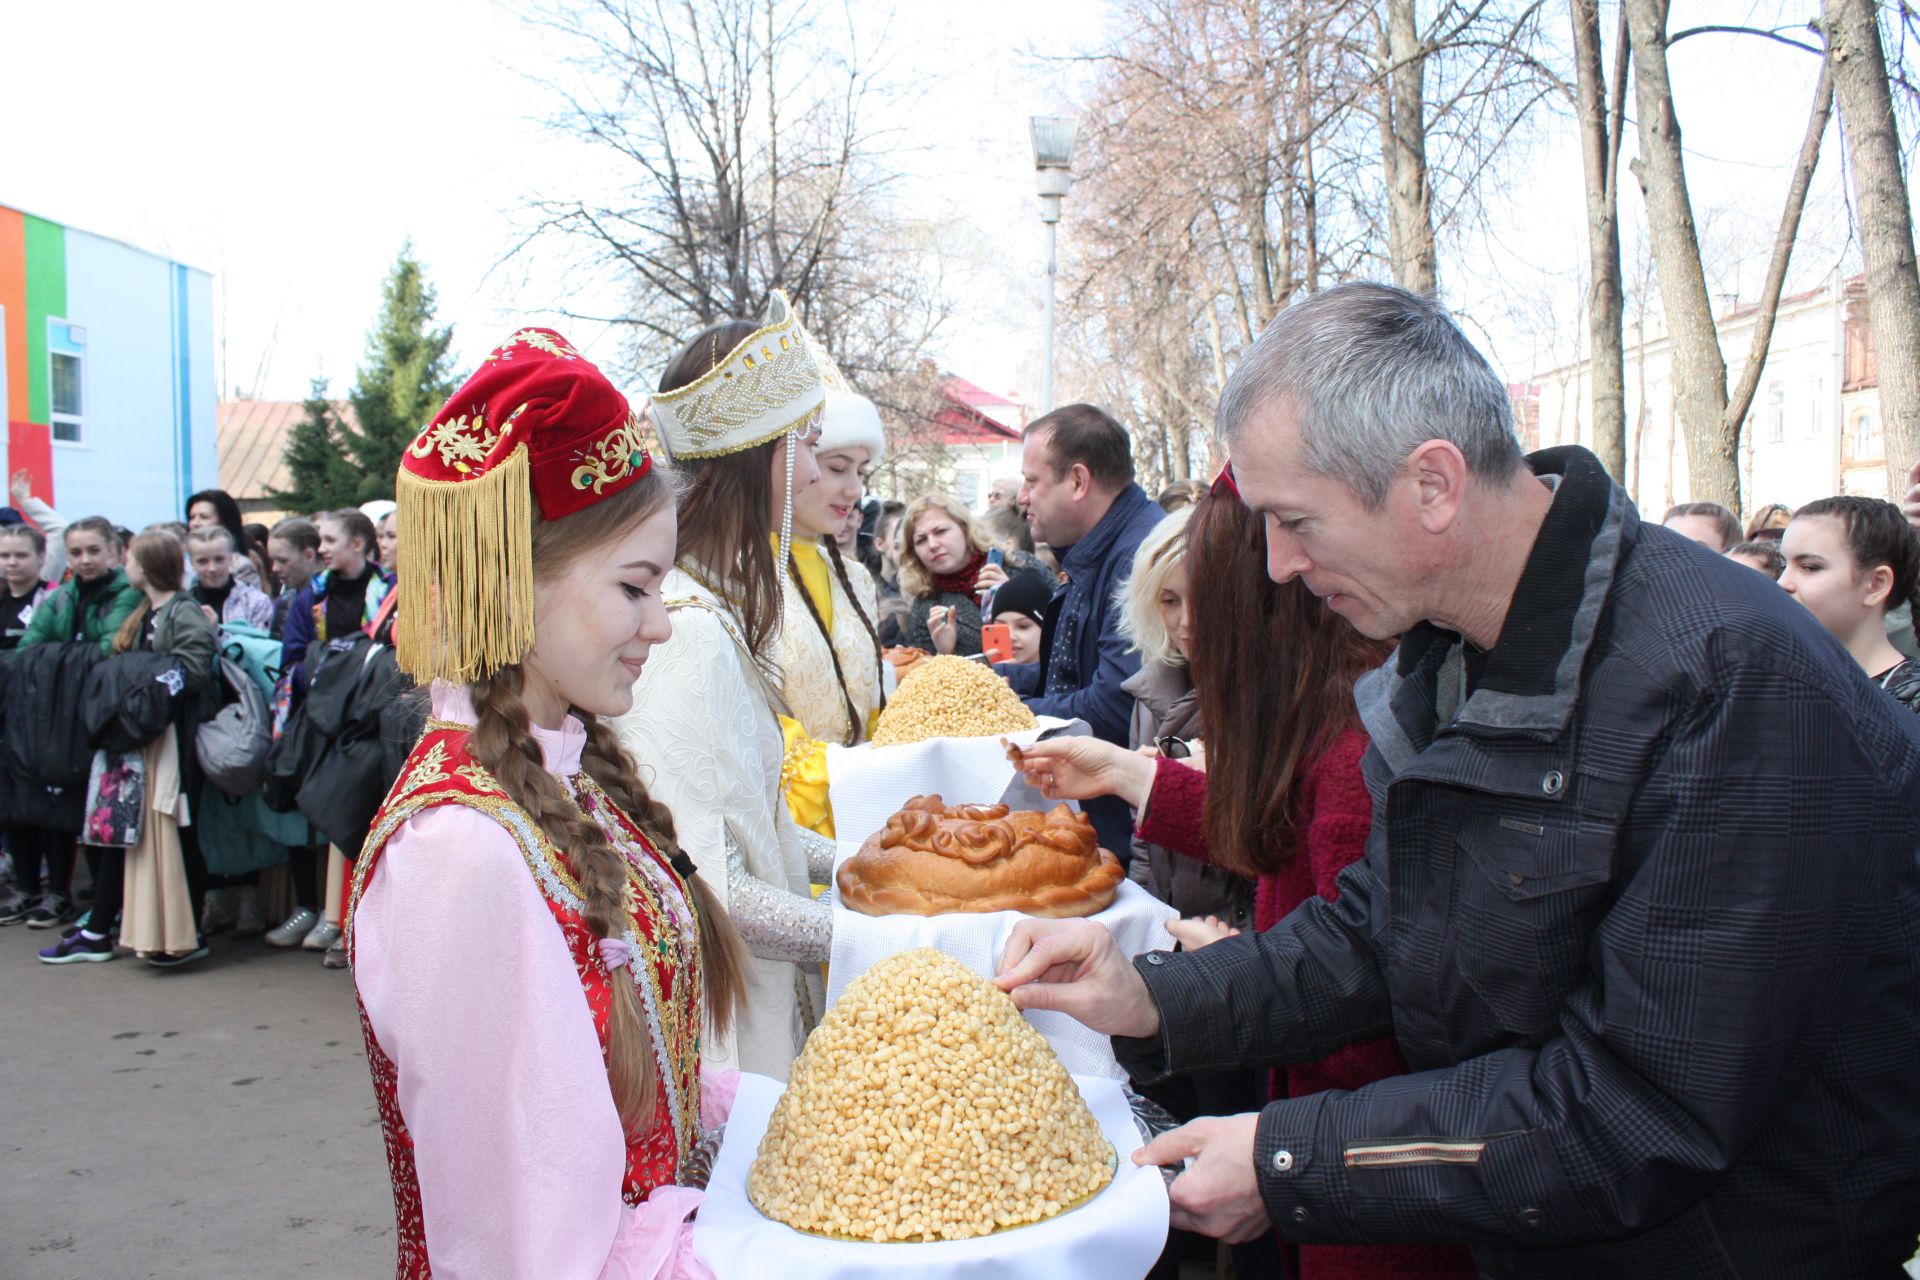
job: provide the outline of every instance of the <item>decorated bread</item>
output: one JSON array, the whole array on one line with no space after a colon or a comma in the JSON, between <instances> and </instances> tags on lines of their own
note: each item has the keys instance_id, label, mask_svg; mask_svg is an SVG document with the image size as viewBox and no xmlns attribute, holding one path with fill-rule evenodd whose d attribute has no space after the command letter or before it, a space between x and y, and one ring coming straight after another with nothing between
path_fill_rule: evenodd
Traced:
<instances>
[{"instance_id":1,"label":"decorated bread","mask_svg":"<svg viewBox=\"0 0 1920 1280\"><path fill-rule=\"evenodd\" d=\"M837 882L843 905L867 915L1013 911L1048 917L1081 917L1103 911L1112 901L1125 872L1114 854L1099 847L1090 819L1062 804L1047 812L1010 812L1006 805L945 806L940 795L914 797L838 869Z\"/></svg>"},{"instance_id":2,"label":"decorated bread","mask_svg":"<svg viewBox=\"0 0 1920 1280\"><path fill-rule=\"evenodd\" d=\"M803 1232L854 1240L887 1242L965 1239L1045 1220L1094 1197L1112 1179L1115 1153L1057 1055L1003 992L942 951L925 947L886 958L851 983L809 1037L768 1123L747 1178L748 1198L764 1215Z\"/></svg>"},{"instance_id":3,"label":"decorated bread","mask_svg":"<svg viewBox=\"0 0 1920 1280\"><path fill-rule=\"evenodd\" d=\"M910 671L902 671L900 685L881 714L872 741L878 747L918 742L937 737L965 737L997 735L1035 727L1035 717L1004 679L987 666L956 656L939 656L914 665Z\"/></svg>"}]
</instances>

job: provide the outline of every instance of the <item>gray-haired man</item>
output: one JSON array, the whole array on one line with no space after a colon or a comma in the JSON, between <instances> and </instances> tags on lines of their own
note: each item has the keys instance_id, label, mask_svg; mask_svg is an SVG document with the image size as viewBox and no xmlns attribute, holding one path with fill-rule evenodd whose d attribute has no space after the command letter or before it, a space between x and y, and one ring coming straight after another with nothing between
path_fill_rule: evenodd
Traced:
<instances>
[{"instance_id":1,"label":"gray-haired man","mask_svg":"<svg viewBox=\"0 0 1920 1280\"><path fill-rule=\"evenodd\" d=\"M1300 1242L1466 1241L1487 1277L1779 1277L1896 1275L1920 1228L1920 740L1913 718L1861 677L1832 639L1769 581L1641 518L1588 452L1573 447L1520 458L1500 381L1437 303L1385 286L1353 284L1284 311L1243 358L1218 414L1244 501L1266 518L1270 574L1306 586L1365 634L1402 637L1396 657L1359 686L1375 818L1367 856L1342 876L1338 901L1310 900L1269 932L1127 963L1099 925L1033 921L1015 931L1000 979L1023 1007L1061 1009L1106 1032L1134 1075L1315 1060L1350 1042L1393 1033L1414 1072L1354 1091L1280 1100L1256 1115L1197 1121L1147 1147L1142 1162L1193 1164L1173 1186L1176 1224L1239 1240L1269 1229Z\"/></svg>"}]
</instances>

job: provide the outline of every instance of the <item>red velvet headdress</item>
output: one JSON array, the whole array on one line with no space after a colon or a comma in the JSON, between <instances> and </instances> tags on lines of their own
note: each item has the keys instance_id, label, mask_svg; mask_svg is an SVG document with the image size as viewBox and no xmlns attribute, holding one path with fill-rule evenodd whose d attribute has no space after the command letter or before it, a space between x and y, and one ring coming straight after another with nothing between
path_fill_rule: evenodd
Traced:
<instances>
[{"instance_id":1,"label":"red velvet headdress","mask_svg":"<svg viewBox=\"0 0 1920 1280\"><path fill-rule=\"evenodd\" d=\"M398 661L415 679L466 683L519 660L533 644L532 503L547 521L566 517L635 483L651 469L638 418L609 380L555 331L530 327L519 331L490 355L405 451L397 478L399 611L396 641Z\"/></svg>"}]
</instances>

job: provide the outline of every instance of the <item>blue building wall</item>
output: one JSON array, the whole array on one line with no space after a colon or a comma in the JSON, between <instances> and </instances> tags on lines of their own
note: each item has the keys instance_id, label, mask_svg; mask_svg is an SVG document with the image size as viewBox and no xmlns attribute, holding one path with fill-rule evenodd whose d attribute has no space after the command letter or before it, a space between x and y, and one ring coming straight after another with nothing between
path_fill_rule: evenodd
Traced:
<instances>
[{"instance_id":1,"label":"blue building wall","mask_svg":"<svg viewBox=\"0 0 1920 1280\"><path fill-rule=\"evenodd\" d=\"M154 521L183 518L184 499L193 489L217 486L211 275L103 237L69 228L65 230L66 298L63 320L84 330L83 390L85 406L82 440L52 442L54 502L65 518L101 513L135 530Z\"/></svg>"}]
</instances>

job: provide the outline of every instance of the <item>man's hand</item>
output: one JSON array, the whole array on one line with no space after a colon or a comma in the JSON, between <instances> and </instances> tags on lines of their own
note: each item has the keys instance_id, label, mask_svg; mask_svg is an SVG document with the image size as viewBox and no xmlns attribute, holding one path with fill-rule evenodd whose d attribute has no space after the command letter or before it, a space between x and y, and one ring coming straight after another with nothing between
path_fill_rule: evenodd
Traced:
<instances>
[{"instance_id":1,"label":"man's hand","mask_svg":"<svg viewBox=\"0 0 1920 1280\"><path fill-rule=\"evenodd\" d=\"M30 473L24 468L13 473L10 479L10 493L14 506L19 507L32 497L32 487Z\"/></svg>"},{"instance_id":2,"label":"man's hand","mask_svg":"<svg viewBox=\"0 0 1920 1280\"><path fill-rule=\"evenodd\" d=\"M1204 1117L1158 1137L1133 1155L1135 1165L1176 1166L1190 1157L1191 1162L1169 1187L1173 1226L1236 1244L1255 1239L1273 1230L1254 1171L1254 1143L1259 1117L1255 1112L1228 1117Z\"/></svg>"},{"instance_id":3,"label":"man's hand","mask_svg":"<svg viewBox=\"0 0 1920 1280\"><path fill-rule=\"evenodd\" d=\"M1135 1165L1179 1165L1184 1158L1193 1161L1166 1191L1173 1203L1173 1226L1232 1244L1245 1244L1274 1230L1254 1172L1254 1130L1260 1127L1260 1115L1251 1111L1245 1115L1211 1115L1162 1134L1132 1154Z\"/></svg>"},{"instance_id":4,"label":"man's hand","mask_svg":"<svg viewBox=\"0 0 1920 1280\"><path fill-rule=\"evenodd\" d=\"M1028 918L1016 925L1003 953L996 982L1022 1010L1045 1009L1062 1011L1091 1029L1105 1034L1141 1038L1159 1033L1160 1014L1144 982L1104 926L1090 921Z\"/></svg>"},{"instance_id":5,"label":"man's hand","mask_svg":"<svg viewBox=\"0 0 1920 1280\"><path fill-rule=\"evenodd\" d=\"M1911 526L1920 532L1920 462L1916 462L1909 472L1907 478L1909 487L1906 492L1902 506L1902 510Z\"/></svg>"}]
</instances>

